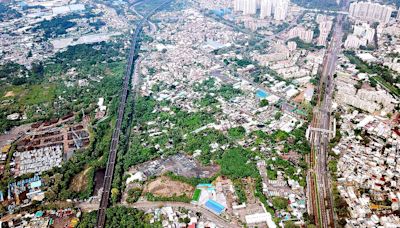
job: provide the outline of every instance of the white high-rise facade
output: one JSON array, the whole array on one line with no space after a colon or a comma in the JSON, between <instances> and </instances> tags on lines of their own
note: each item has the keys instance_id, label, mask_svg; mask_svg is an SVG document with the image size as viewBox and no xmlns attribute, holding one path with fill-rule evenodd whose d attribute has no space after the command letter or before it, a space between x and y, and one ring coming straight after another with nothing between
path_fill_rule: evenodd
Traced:
<instances>
[{"instance_id":1,"label":"white high-rise facade","mask_svg":"<svg viewBox=\"0 0 400 228\"><path fill-rule=\"evenodd\" d=\"M234 11L241 11L246 15L252 15L256 14L260 0L234 0Z\"/></svg>"},{"instance_id":2,"label":"white high-rise facade","mask_svg":"<svg viewBox=\"0 0 400 228\"><path fill-rule=\"evenodd\" d=\"M276 6L274 10L274 19L277 20L285 20L287 15L290 0L275 0L276 2Z\"/></svg>"},{"instance_id":3,"label":"white high-rise facade","mask_svg":"<svg viewBox=\"0 0 400 228\"><path fill-rule=\"evenodd\" d=\"M260 15L261 19L263 19L267 17L271 17L272 16L273 4L273 0L261 0L260 7Z\"/></svg>"},{"instance_id":4,"label":"white high-rise facade","mask_svg":"<svg viewBox=\"0 0 400 228\"><path fill-rule=\"evenodd\" d=\"M256 14L257 10L257 0L245 0L243 12L246 15L252 15Z\"/></svg>"},{"instance_id":5,"label":"white high-rise facade","mask_svg":"<svg viewBox=\"0 0 400 228\"><path fill-rule=\"evenodd\" d=\"M378 22L383 23L385 24L389 22L391 15L393 11L393 8L389 6L381 5L377 3L367 2L354 2L350 4L349 12L350 16L356 19L371 22Z\"/></svg>"},{"instance_id":6,"label":"white high-rise facade","mask_svg":"<svg viewBox=\"0 0 400 228\"><path fill-rule=\"evenodd\" d=\"M234 0L234 11L243 11L245 2L247 0Z\"/></svg>"},{"instance_id":7,"label":"white high-rise facade","mask_svg":"<svg viewBox=\"0 0 400 228\"><path fill-rule=\"evenodd\" d=\"M261 0L260 5L260 16L262 19L273 16L275 20L283 20L286 18L289 7L290 0Z\"/></svg>"}]
</instances>

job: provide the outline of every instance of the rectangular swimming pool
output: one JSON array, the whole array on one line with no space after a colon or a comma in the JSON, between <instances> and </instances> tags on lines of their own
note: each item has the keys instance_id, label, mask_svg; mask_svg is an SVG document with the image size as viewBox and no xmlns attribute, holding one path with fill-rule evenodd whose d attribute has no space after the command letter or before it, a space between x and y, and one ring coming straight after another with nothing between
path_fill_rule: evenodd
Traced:
<instances>
[{"instance_id":1,"label":"rectangular swimming pool","mask_svg":"<svg viewBox=\"0 0 400 228\"><path fill-rule=\"evenodd\" d=\"M206 207L210 210L216 214L221 214L224 210L226 208L217 202L213 200L209 199L205 204Z\"/></svg>"}]
</instances>

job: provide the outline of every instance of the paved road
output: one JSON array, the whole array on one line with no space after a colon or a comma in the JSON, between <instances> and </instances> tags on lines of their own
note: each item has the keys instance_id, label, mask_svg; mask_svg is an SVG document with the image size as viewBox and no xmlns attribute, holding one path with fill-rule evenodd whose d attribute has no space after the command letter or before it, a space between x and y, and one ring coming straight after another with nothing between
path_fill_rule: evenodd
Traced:
<instances>
[{"instance_id":1,"label":"paved road","mask_svg":"<svg viewBox=\"0 0 400 228\"><path fill-rule=\"evenodd\" d=\"M138 46L138 39L143 27L143 24L146 23L149 17L162 7L172 0L166 0L150 12L139 22L137 24L135 32L132 36L131 43L131 50L130 48L128 63L126 67L123 85L121 93L117 115L117 119L114 131L112 135L112 139L110 147L110 152L108 158L104 180L103 185L103 191L101 197L99 209L97 215L97 220L96 227L101 228L105 227L106 214L106 210L108 206L114 171L119 141L119 137L121 132L121 128L126 106L128 93L130 90L129 86L131 78L133 72L134 64L136 60L136 53ZM137 79L133 79L133 87Z\"/></svg>"},{"instance_id":2,"label":"paved road","mask_svg":"<svg viewBox=\"0 0 400 228\"><path fill-rule=\"evenodd\" d=\"M201 212L204 217L213 222L219 227L226 228L233 228L240 227L239 225L233 224L219 216L202 207L187 203L177 202L138 202L132 205L127 204L123 204L124 206L131 207L144 210L157 208L162 207L173 207L175 208L180 207L197 212Z\"/></svg>"},{"instance_id":3,"label":"paved road","mask_svg":"<svg viewBox=\"0 0 400 228\"><path fill-rule=\"evenodd\" d=\"M133 4L130 8L130 10L131 10L142 19L145 17L145 16L140 13L136 10L136 6L137 6L141 4L145 1L147 0L140 0L142 1L138 1ZM153 33L157 30L157 26L152 22L149 20L147 20L147 22L149 25L151 32L152 33Z\"/></svg>"}]
</instances>

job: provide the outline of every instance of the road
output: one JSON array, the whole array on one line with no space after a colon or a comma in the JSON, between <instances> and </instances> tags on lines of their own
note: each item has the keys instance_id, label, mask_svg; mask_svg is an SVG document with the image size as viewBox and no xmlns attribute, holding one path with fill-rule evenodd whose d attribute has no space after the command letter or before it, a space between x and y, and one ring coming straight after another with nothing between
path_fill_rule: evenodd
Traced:
<instances>
[{"instance_id":1,"label":"road","mask_svg":"<svg viewBox=\"0 0 400 228\"><path fill-rule=\"evenodd\" d=\"M230 228L234 228L239 227L238 225L231 223L217 215L202 207L187 203L179 202L138 202L132 205L128 204L124 204L124 206L129 207L145 210L149 209L153 209L163 207L170 207L177 208L179 207L194 211L195 212L199 212L207 219L211 221L217 225L219 227L225 228L229 227Z\"/></svg>"},{"instance_id":2,"label":"road","mask_svg":"<svg viewBox=\"0 0 400 228\"><path fill-rule=\"evenodd\" d=\"M144 15L143 15L136 10L136 6L138 6L138 5L143 3L146 0L139 0L141 1L137 1L130 7L130 11L131 10L142 19L144 18ZM153 33L157 30L157 26L152 22L149 20L145 21L148 23L151 31L151 33Z\"/></svg>"},{"instance_id":3,"label":"road","mask_svg":"<svg viewBox=\"0 0 400 228\"><path fill-rule=\"evenodd\" d=\"M123 84L119 103L117 115L117 119L112 137L110 148L103 185L103 191L101 197L99 209L97 214L97 218L96 227L101 228L105 227L106 214L106 210L108 206L114 171L119 141L119 137L121 132L121 127L125 111L127 101L128 93L130 89L129 85L130 83L136 57L138 45L138 39L143 27L143 24L147 22L148 18L154 14L158 10L164 6L172 0L167 0L155 8L144 17L141 21L137 23L135 31L131 39L131 48L129 52L129 57L127 66L126 66ZM132 79L133 83L137 81L136 79Z\"/></svg>"},{"instance_id":4,"label":"road","mask_svg":"<svg viewBox=\"0 0 400 228\"><path fill-rule=\"evenodd\" d=\"M313 131L310 139L312 150L310 154L310 170L308 178L308 185L309 203L311 203L310 212L314 215L316 223L318 227L335 227L333 204L329 175L327 168L327 160L329 149L329 133L318 131ZM315 109L311 127L326 130L330 130L331 126L331 111L332 99L334 88L334 77L338 56L341 49L343 33L342 28L342 24L345 18L344 15L337 15L337 21L334 27L332 40L327 51L322 67L320 79L318 102Z\"/></svg>"}]
</instances>

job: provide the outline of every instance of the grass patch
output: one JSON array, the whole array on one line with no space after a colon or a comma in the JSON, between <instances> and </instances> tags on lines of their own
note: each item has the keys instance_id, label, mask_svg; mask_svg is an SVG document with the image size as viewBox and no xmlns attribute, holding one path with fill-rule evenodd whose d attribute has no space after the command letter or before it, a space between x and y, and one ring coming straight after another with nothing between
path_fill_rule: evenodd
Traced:
<instances>
[{"instance_id":1,"label":"grass patch","mask_svg":"<svg viewBox=\"0 0 400 228\"><path fill-rule=\"evenodd\" d=\"M392 93L396 95L396 96L400 96L400 90L394 86L384 80L380 77L374 76L376 77L371 77L375 80L388 90Z\"/></svg>"},{"instance_id":2,"label":"grass patch","mask_svg":"<svg viewBox=\"0 0 400 228\"><path fill-rule=\"evenodd\" d=\"M196 189L194 192L192 199L192 200L197 202L198 201L200 197L201 191L200 189Z\"/></svg>"}]
</instances>

